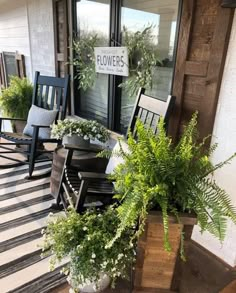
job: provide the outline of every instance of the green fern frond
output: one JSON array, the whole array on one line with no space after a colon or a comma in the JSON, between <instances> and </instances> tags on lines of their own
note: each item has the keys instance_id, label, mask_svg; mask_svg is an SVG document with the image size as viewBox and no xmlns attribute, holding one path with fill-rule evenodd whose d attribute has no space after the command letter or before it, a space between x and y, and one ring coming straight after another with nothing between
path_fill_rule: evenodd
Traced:
<instances>
[{"instance_id":1,"label":"green fern frond","mask_svg":"<svg viewBox=\"0 0 236 293\"><path fill-rule=\"evenodd\" d=\"M130 132L127 140L129 152L120 154L125 161L117 167L114 174L114 178L116 179L115 188L120 204L118 208L118 213L120 220L120 224L113 241L119 238L122 233L128 228L137 227L135 237L139 237L144 229L147 215L149 210L154 206L162 211L164 230L164 245L166 250L170 250L169 236L168 215L170 211L183 212L194 211L197 216L198 223L202 231L208 231L217 237L222 241L226 233L227 219L231 219L236 224L236 208L232 205L229 197L226 192L217 185L215 181L207 175L229 163L236 155L235 154L225 161L214 166L210 161L209 158L216 148L216 144L207 149L206 148L209 137L200 142L198 141L197 130L197 113L195 113L190 122L185 129L179 143L175 146L165 132L164 122L161 118L158 124L158 136L150 129L145 127L141 121L137 121L135 137ZM184 259L184 247L182 242L181 255ZM181 242L185 235L181 234Z\"/></svg>"}]
</instances>

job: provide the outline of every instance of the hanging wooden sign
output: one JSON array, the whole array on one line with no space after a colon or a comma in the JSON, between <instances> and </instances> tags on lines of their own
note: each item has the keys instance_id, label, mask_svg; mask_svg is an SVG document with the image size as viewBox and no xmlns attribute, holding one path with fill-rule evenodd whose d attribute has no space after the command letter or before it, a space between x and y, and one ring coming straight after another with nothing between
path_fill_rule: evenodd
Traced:
<instances>
[{"instance_id":1,"label":"hanging wooden sign","mask_svg":"<svg viewBox=\"0 0 236 293\"><path fill-rule=\"evenodd\" d=\"M100 73L117 75L122 76L128 76L129 74L128 57L128 52L127 47L96 47L94 48L95 52L95 60L96 72Z\"/></svg>"}]
</instances>

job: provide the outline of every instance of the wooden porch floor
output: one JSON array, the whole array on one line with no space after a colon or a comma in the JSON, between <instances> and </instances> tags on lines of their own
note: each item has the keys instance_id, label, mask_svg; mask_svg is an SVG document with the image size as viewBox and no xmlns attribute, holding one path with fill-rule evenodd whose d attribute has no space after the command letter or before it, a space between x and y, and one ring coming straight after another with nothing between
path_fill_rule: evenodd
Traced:
<instances>
[{"instance_id":1,"label":"wooden porch floor","mask_svg":"<svg viewBox=\"0 0 236 293\"><path fill-rule=\"evenodd\" d=\"M192 241L187 251L187 256L188 260L186 264L183 264L183 274L179 293L236 293L236 271L234 271L200 246L193 242ZM47 290L40 291L42 280L35 280L34 284L39 284L35 286L33 291L16 291L23 293L49 292L54 293L69 293L69 286L65 283L59 287L57 287L52 290ZM107 289L104 293L130 293L130 283L122 281L117 284L117 289ZM52 274L48 281L49 283L54 281L55 286L64 282L65 278L55 281L57 277ZM6 183L1 185L1 189L10 187L10 185L14 186L14 184L7 183L8 179L6 177ZM25 184L26 182L20 178L15 178L18 180L18 184ZM3 280L0 275L0 292L6 292L1 290L3 288L1 283ZM17 202L17 205L23 207L26 203ZM19 176L20 172L16 174L12 174L11 176ZM5 193L6 200L10 200L11 197L8 197ZM4 199L0 199L0 209L1 207L1 201L3 204ZM49 207L49 203L45 205L45 209ZM18 199L21 198L19 193ZM29 261L34 262L30 258ZM157 293L159 291L151 291ZM39 254L37 251L37 257ZM40 262L40 259L36 260ZM142 293L148 293L147 291Z\"/></svg>"}]
</instances>

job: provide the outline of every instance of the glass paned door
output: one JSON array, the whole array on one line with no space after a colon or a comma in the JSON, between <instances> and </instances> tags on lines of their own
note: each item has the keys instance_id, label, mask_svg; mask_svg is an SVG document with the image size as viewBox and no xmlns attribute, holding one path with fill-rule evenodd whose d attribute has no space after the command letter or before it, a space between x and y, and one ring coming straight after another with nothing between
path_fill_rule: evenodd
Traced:
<instances>
[{"instance_id":1,"label":"glass paned door","mask_svg":"<svg viewBox=\"0 0 236 293\"><path fill-rule=\"evenodd\" d=\"M171 91L172 79L174 67L174 61L176 37L177 21L180 0L77 0L76 2L76 19L77 25L76 30L80 39L85 39L91 36L97 35L99 41L96 46L117 46L124 45L124 39L125 31L130 34L134 34L149 27L150 38L147 43L150 48L157 53L155 64L152 68L152 88L149 89L145 86L147 94L166 100ZM130 119L136 97L128 95L123 88L118 87L120 83L125 81L128 78L124 77L102 74L97 74L97 78L93 87L85 91L75 89L75 114L90 119L95 119L107 126L111 129L120 132L125 133ZM142 56L137 57L142 59Z\"/></svg>"},{"instance_id":2,"label":"glass paned door","mask_svg":"<svg viewBox=\"0 0 236 293\"><path fill-rule=\"evenodd\" d=\"M123 0L121 10L121 33L123 34L125 30L132 34L138 31L143 31L145 28L150 27L151 37L149 41L158 53L157 54L158 59L155 66L153 67L152 78L152 88L146 90L146 93L164 100L167 98L171 90L172 79L174 64L173 60L174 58L174 49L176 33L176 26L179 3L177 0L161 0L157 1L153 0ZM120 126L122 132L126 131L136 97L135 96L131 97L122 89L121 97Z\"/></svg>"},{"instance_id":3,"label":"glass paned door","mask_svg":"<svg viewBox=\"0 0 236 293\"><path fill-rule=\"evenodd\" d=\"M96 35L98 40L97 46L109 46L110 15L110 0L93 1L81 0L76 2L76 7L77 14L76 16L78 37L81 39ZM85 117L89 119L93 119L98 121L107 126L108 90L108 75L100 74L96 78L95 83L93 87L85 91L81 90L76 92L76 95L80 95L75 98L76 106L76 114L80 116Z\"/></svg>"}]
</instances>

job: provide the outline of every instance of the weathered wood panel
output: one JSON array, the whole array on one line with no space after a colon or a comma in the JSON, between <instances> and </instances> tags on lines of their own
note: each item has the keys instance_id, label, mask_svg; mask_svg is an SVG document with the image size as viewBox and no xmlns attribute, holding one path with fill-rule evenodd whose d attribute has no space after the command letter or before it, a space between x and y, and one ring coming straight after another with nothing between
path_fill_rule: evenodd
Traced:
<instances>
[{"instance_id":1,"label":"weathered wood panel","mask_svg":"<svg viewBox=\"0 0 236 293\"><path fill-rule=\"evenodd\" d=\"M134 289L138 292L143 290L143 292L149 292L149 290L155 290L152 292L160 292L157 290L174 290L178 290L181 272L180 269L180 262L179 251L181 232L183 229L186 233L185 238L187 242L190 238L191 232L194 224L196 223L196 219L189 215L184 215L181 218L181 224L178 223L175 217L169 217L169 240L172 248L171 252L166 252L163 245L164 243L164 234L161 213L153 212L148 216L144 233L143 234L138 243L137 256L137 260L135 268Z\"/></svg>"},{"instance_id":2,"label":"weathered wood panel","mask_svg":"<svg viewBox=\"0 0 236 293\"><path fill-rule=\"evenodd\" d=\"M183 7L180 25L179 40L177 50L177 54L173 88L172 94L177 97L176 106L173 117L170 123L170 133L175 139L181 133L183 124L187 122L194 111L198 110L199 114L199 128L200 136L203 137L212 133L220 86L231 29L234 10L229 8L221 8L221 0L209 0L211 1L199 0L191 1L187 0L183 0Z\"/></svg>"},{"instance_id":3,"label":"weathered wood panel","mask_svg":"<svg viewBox=\"0 0 236 293\"><path fill-rule=\"evenodd\" d=\"M54 27L55 49L55 60L56 72L57 76L62 77L67 73L68 73L68 65L67 67L66 63L68 60L68 27L67 6L67 0L54 0L53 3L53 9Z\"/></svg>"},{"instance_id":4,"label":"weathered wood panel","mask_svg":"<svg viewBox=\"0 0 236 293\"><path fill-rule=\"evenodd\" d=\"M184 89L185 67L185 62L187 58L188 53L188 49L190 41L190 37L193 20L194 10L195 4L195 0L184 0L183 2L181 19L178 39L178 43L176 61L176 65L174 74L173 95L176 96L175 109L174 114L169 124L169 133L174 137L176 137L178 133L178 129L180 122L182 112L183 96Z\"/></svg>"}]
</instances>

